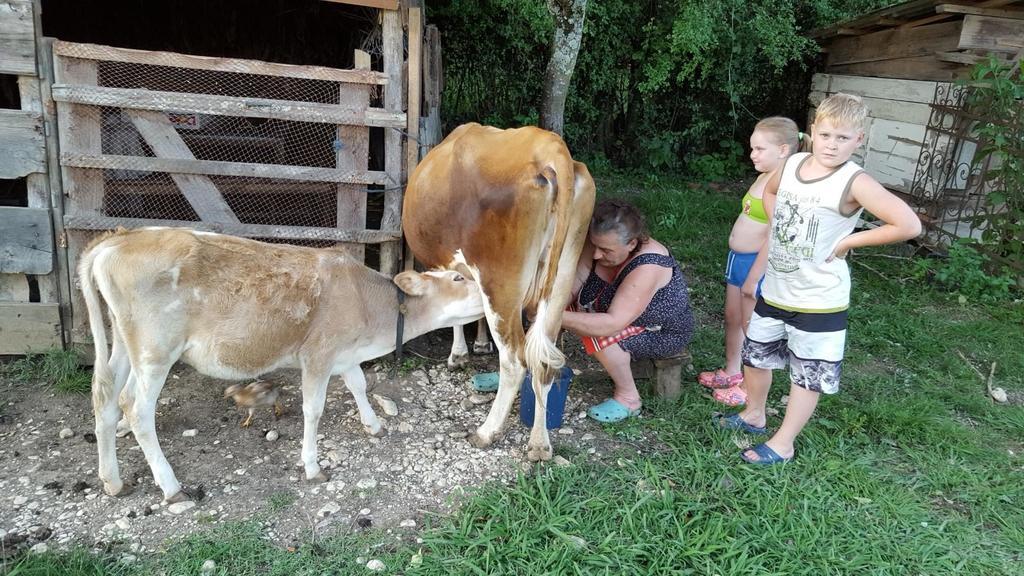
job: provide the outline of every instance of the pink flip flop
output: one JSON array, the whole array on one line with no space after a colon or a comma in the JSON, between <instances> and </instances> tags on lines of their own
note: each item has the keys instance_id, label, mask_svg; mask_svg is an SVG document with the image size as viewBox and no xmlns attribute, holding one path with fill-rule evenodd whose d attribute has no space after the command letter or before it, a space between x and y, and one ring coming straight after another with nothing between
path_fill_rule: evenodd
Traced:
<instances>
[{"instance_id":1,"label":"pink flip flop","mask_svg":"<svg viewBox=\"0 0 1024 576\"><path fill-rule=\"evenodd\" d=\"M714 389L712 396L715 401L730 406L738 406L746 404L747 395L745 391L737 385L729 388L721 389Z\"/></svg>"},{"instance_id":2,"label":"pink flip flop","mask_svg":"<svg viewBox=\"0 0 1024 576\"><path fill-rule=\"evenodd\" d=\"M717 370L701 372L698 377L698 380L701 385L712 389L721 389L730 388L738 385L743 382L743 372L731 375L726 374L721 368Z\"/></svg>"}]
</instances>

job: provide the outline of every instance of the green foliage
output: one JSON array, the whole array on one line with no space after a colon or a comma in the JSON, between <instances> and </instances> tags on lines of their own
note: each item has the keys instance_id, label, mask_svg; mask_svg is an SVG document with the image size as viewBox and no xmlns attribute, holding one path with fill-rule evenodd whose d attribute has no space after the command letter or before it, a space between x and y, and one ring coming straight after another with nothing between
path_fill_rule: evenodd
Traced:
<instances>
[{"instance_id":1,"label":"green foliage","mask_svg":"<svg viewBox=\"0 0 1024 576\"><path fill-rule=\"evenodd\" d=\"M808 65L817 55L817 45L805 35L809 30L895 2L888 0L680 0L676 2L635 2L631 0L592 0L588 4L584 35L566 105L565 137L575 155L605 157L617 166L659 170L677 170L704 156L720 154L723 139L744 144L754 123L763 116L785 114L803 123L810 72ZM442 30L445 78L443 111L449 129L468 120L508 127L536 122L553 25L543 0L456 0L446 3L427 3L428 19Z\"/></svg>"},{"instance_id":2,"label":"green foliage","mask_svg":"<svg viewBox=\"0 0 1024 576\"><path fill-rule=\"evenodd\" d=\"M974 159L976 164L991 155L989 168L985 175L985 182L987 210L976 216L974 225L983 229L982 240L999 254L1024 267L1024 111L1021 104L1024 99L1024 79L1021 74L1020 62L1009 64L991 56L977 64L972 70L970 81L971 90L968 105L984 118L976 126L975 131L981 142Z\"/></svg>"},{"instance_id":3,"label":"green foliage","mask_svg":"<svg viewBox=\"0 0 1024 576\"><path fill-rule=\"evenodd\" d=\"M996 267L989 257L973 248L968 240L960 240L950 246L948 258L939 264L929 259L920 259L916 262L915 275L919 277L933 275L935 280L957 293L963 301L990 303L1004 302L1012 299L1013 295L1011 290L1016 284L1013 275L1004 267Z\"/></svg>"},{"instance_id":4,"label":"green foliage","mask_svg":"<svg viewBox=\"0 0 1024 576\"><path fill-rule=\"evenodd\" d=\"M81 360L78 353L74 349L64 350L55 348L41 353L29 353L23 358L17 359L4 367L3 372L7 375L21 382L44 381L51 385L57 390L64 393L88 393L91 388L91 372L81 367Z\"/></svg>"},{"instance_id":5,"label":"green foliage","mask_svg":"<svg viewBox=\"0 0 1024 576\"><path fill-rule=\"evenodd\" d=\"M741 176L749 169L743 149L736 141L724 140L720 142L721 151L714 153L701 155L692 159L688 166L688 175L695 180L702 182L716 182Z\"/></svg>"}]
</instances>

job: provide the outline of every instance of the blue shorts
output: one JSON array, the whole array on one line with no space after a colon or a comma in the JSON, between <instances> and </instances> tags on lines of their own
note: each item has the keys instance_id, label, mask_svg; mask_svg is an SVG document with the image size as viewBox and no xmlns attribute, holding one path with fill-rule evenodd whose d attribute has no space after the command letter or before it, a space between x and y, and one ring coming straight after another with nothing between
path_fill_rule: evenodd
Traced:
<instances>
[{"instance_id":1,"label":"blue shorts","mask_svg":"<svg viewBox=\"0 0 1024 576\"><path fill-rule=\"evenodd\" d=\"M757 252L751 253L740 253L730 250L728 256L725 272L725 279L728 284L741 288L747 278L758 254ZM758 282L757 293L760 296L761 286L763 282L763 278Z\"/></svg>"}]
</instances>

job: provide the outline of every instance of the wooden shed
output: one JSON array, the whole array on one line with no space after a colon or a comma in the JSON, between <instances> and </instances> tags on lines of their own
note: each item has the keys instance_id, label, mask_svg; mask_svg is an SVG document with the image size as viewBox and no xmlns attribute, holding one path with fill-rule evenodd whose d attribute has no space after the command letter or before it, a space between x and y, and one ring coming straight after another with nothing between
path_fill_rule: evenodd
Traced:
<instances>
[{"instance_id":1,"label":"wooden shed","mask_svg":"<svg viewBox=\"0 0 1024 576\"><path fill-rule=\"evenodd\" d=\"M825 53L824 71L813 76L809 101L811 108L807 125L812 121L816 106L827 96L840 91L862 96L871 111L865 141L854 157L869 173L890 189L906 196L936 233L949 237L978 235L970 217L982 202L984 165L972 164L976 143L971 134L974 120L964 113L965 89L955 81L968 77L972 65L991 54L1008 62L1020 59L1024 48L1024 2L1017 0L960 1L953 3L931 0L912 0L813 32Z\"/></svg>"},{"instance_id":2,"label":"wooden shed","mask_svg":"<svg viewBox=\"0 0 1024 576\"><path fill-rule=\"evenodd\" d=\"M117 7L94 1L6 0L0 3L0 107L0 189L0 354L18 354L91 341L74 270L79 253L93 236L109 229L157 225L182 226L266 240L316 246L340 245L387 274L397 272L402 254L400 210L404 181L425 148L438 139L439 38L436 29L425 28L420 0L265 0L221 6L177 0L156 0ZM99 19L125 18L134 9L137 21L104 26ZM291 31L297 16L306 24ZM421 121L431 130L420 137ZM296 37L310 47L303 54ZM266 60L238 54L270 55Z\"/></svg>"}]
</instances>

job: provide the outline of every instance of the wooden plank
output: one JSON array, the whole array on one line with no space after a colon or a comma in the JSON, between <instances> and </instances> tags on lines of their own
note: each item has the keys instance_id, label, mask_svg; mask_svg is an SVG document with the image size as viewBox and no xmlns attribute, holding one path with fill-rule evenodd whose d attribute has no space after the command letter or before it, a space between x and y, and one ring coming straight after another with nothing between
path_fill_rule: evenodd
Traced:
<instances>
[{"instance_id":1,"label":"wooden plank","mask_svg":"<svg viewBox=\"0 0 1024 576\"><path fill-rule=\"evenodd\" d=\"M67 230L111 230L119 227L136 228L159 226L179 227L253 238L267 238L293 240L316 240L338 242L378 243L395 241L399 236L398 232L379 230L340 230L332 228L319 228L315 227L201 222L136 218L92 217L80 217L66 216L64 224Z\"/></svg>"},{"instance_id":2,"label":"wooden plank","mask_svg":"<svg viewBox=\"0 0 1024 576\"><path fill-rule=\"evenodd\" d=\"M22 110L38 115L40 130L40 139L45 148L45 128L43 124L39 77L27 76L18 76L18 84ZM28 208L49 208L50 204L48 178L45 168L46 153L44 149L43 156L44 170L26 175L27 198Z\"/></svg>"},{"instance_id":3,"label":"wooden plank","mask_svg":"<svg viewBox=\"0 0 1024 576\"><path fill-rule=\"evenodd\" d=\"M1015 20L971 15L967 15L964 19L958 46L961 49L970 49L1012 53L1015 54L1024 48L1024 20Z\"/></svg>"},{"instance_id":4,"label":"wooden plank","mask_svg":"<svg viewBox=\"0 0 1024 576\"><path fill-rule=\"evenodd\" d=\"M339 126L336 130L336 137L339 144L336 154L336 168L342 171L364 171L368 168L369 150L369 128L350 126ZM337 190L336 215L336 227L343 230L362 229L366 228L367 203L367 194L362 186L338 185ZM339 104L356 109L362 109L369 106L370 94L366 86L342 85L339 88ZM369 53L357 49L354 54L354 66L358 69L371 69L371 60ZM365 259L365 247L360 244L342 244L341 246L362 263Z\"/></svg>"},{"instance_id":5,"label":"wooden plank","mask_svg":"<svg viewBox=\"0 0 1024 576\"><path fill-rule=\"evenodd\" d=\"M342 170L329 168L188 159L144 157L115 155L87 155L66 153L61 155L61 163L66 166L84 168L130 170L142 170L152 172L246 177L289 180L324 182L365 185L386 183L385 172L364 170Z\"/></svg>"},{"instance_id":6,"label":"wooden plank","mask_svg":"<svg viewBox=\"0 0 1024 576\"><path fill-rule=\"evenodd\" d=\"M0 302L30 302L30 290L28 284L28 279L25 274L15 273L0 273Z\"/></svg>"},{"instance_id":7,"label":"wooden plank","mask_svg":"<svg viewBox=\"0 0 1024 576\"><path fill-rule=\"evenodd\" d=\"M47 209L12 207L0 207L0 272L9 273L46 274L53 269L53 239L49 213Z\"/></svg>"},{"instance_id":8,"label":"wooden plank","mask_svg":"<svg viewBox=\"0 0 1024 576\"><path fill-rule=\"evenodd\" d=\"M841 75L907 80L942 82L951 82L969 75L969 69L961 65L941 61L933 56L905 58L874 62L868 62L827 68L828 72Z\"/></svg>"},{"instance_id":9,"label":"wooden plank","mask_svg":"<svg viewBox=\"0 0 1024 576\"><path fill-rule=\"evenodd\" d=\"M410 0L408 7L408 30L407 85L408 91L406 117L407 115L406 168L405 174L411 174L419 159L419 124L422 92L421 88L422 54L422 9L419 0Z\"/></svg>"},{"instance_id":10,"label":"wooden plank","mask_svg":"<svg viewBox=\"0 0 1024 576\"><path fill-rule=\"evenodd\" d=\"M15 179L34 173L46 173L45 156L45 149L41 114L33 111L1 109L0 115L0 179Z\"/></svg>"},{"instance_id":11,"label":"wooden plank","mask_svg":"<svg viewBox=\"0 0 1024 576\"><path fill-rule=\"evenodd\" d=\"M37 74L34 30L33 23L33 4L31 0L7 0L0 3L0 74L10 74L34 76Z\"/></svg>"},{"instance_id":12,"label":"wooden plank","mask_svg":"<svg viewBox=\"0 0 1024 576\"><path fill-rule=\"evenodd\" d=\"M877 119L872 122L864 164L864 168L883 185L910 189L926 133L926 125L888 120Z\"/></svg>"},{"instance_id":13,"label":"wooden plank","mask_svg":"<svg viewBox=\"0 0 1024 576\"><path fill-rule=\"evenodd\" d=\"M397 10L399 6L398 0L322 0L333 3L370 7L386 10Z\"/></svg>"},{"instance_id":14,"label":"wooden plank","mask_svg":"<svg viewBox=\"0 0 1024 576\"><path fill-rule=\"evenodd\" d=\"M101 136L102 116L98 107L74 103L56 101L58 121L59 151L95 155L102 154ZM91 339L88 322L88 316L81 290L76 287L78 258L90 239L88 234L66 229L59 247L67 249L67 269L70 292L70 297L66 304L69 308L64 312L64 331L66 342L87 341ZM101 218L105 191L102 171L61 166L61 175L65 197L64 214L76 217ZM52 98L57 83L87 86L96 86L98 82L98 62L89 60L75 59L53 54L53 85L49 86Z\"/></svg>"},{"instance_id":15,"label":"wooden plank","mask_svg":"<svg viewBox=\"0 0 1024 576\"><path fill-rule=\"evenodd\" d=\"M383 66L390 83L385 87L384 100L385 111L397 114L401 112L403 96L402 90L404 74L404 47L405 41L401 20L401 14L397 11L382 11ZM402 193L401 187L404 159L402 148L402 136L397 130L387 129L385 133L385 171L389 179L385 195L381 225L381 230L400 232ZM398 273L401 246L397 242L382 244L380 254L380 272L390 276Z\"/></svg>"},{"instance_id":16,"label":"wooden plank","mask_svg":"<svg viewBox=\"0 0 1024 576\"><path fill-rule=\"evenodd\" d=\"M914 0L909 2L903 2L891 7L880 9L862 16L822 28L811 31L810 36L817 39L828 38L835 35L840 28L861 28L869 26L883 18L889 18L902 20L920 15L932 13L937 0Z\"/></svg>"},{"instance_id":17,"label":"wooden plank","mask_svg":"<svg viewBox=\"0 0 1024 576\"><path fill-rule=\"evenodd\" d=\"M868 109L870 117L889 120L902 121L923 125L927 124L931 114L931 106L923 103L908 102L866 97L861 97ZM816 107L829 95L823 92L813 91L808 95L808 101L811 105Z\"/></svg>"},{"instance_id":18,"label":"wooden plank","mask_svg":"<svg viewBox=\"0 0 1024 576\"><path fill-rule=\"evenodd\" d=\"M217 188L213 181L204 175L171 173L171 177L202 221L224 223L239 223L238 219ZM194 156L165 114L151 111L125 110L124 114L129 118L146 142L158 157L195 160Z\"/></svg>"},{"instance_id":19,"label":"wooden plank","mask_svg":"<svg viewBox=\"0 0 1024 576\"><path fill-rule=\"evenodd\" d=\"M404 113L372 108L353 110L338 105L240 97L88 86L75 86L63 83L52 86L53 99L62 102L144 110L164 111L257 118L265 118L306 122L363 126L404 128L406 120Z\"/></svg>"},{"instance_id":20,"label":"wooden plank","mask_svg":"<svg viewBox=\"0 0 1024 576\"><path fill-rule=\"evenodd\" d=\"M61 152L95 155L102 154L101 135L101 113L97 107L59 100L55 97L56 83L50 87L51 96L56 102L59 132L59 144ZM102 172L65 167L62 171L64 191L69 201L68 212L73 214L88 213L99 213L102 207L103 195L103 179ZM54 55L54 81L93 86L98 82L97 63L93 61L70 59Z\"/></svg>"},{"instance_id":21,"label":"wooden plank","mask_svg":"<svg viewBox=\"0 0 1024 576\"><path fill-rule=\"evenodd\" d=\"M843 75L831 75L830 92L843 92L861 96L901 101L925 103L929 104L933 101L936 83L929 81L898 80L883 78L864 77Z\"/></svg>"},{"instance_id":22,"label":"wooden plank","mask_svg":"<svg viewBox=\"0 0 1024 576\"><path fill-rule=\"evenodd\" d=\"M829 45L829 50L826 66L834 66L920 56L931 56L935 51L955 50L960 32L961 21L954 21L908 29L890 29L854 37L837 39Z\"/></svg>"},{"instance_id":23,"label":"wooden plank","mask_svg":"<svg viewBox=\"0 0 1024 576\"><path fill-rule=\"evenodd\" d=\"M59 305L51 303L18 303L0 302L0 354L15 355L25 354L29 352L39 352L62 345Z\"/></svg>"},{"instance_id":24,"label":"wooden plank","mask_svg":"<svg viewBox=\"0 0 1024 576\"><path fill-rule=\"evenodd\" d=\"M999 8L986 8L975 6L969 6L953 4L941 4L936 7L936 13L946 13L972 15L1014 19L1024 19L1024 10Z\"/></svg>"},{"instance_id":25,"label":"wooden plank","mask_svg":"<svg viewBox=\"0 0 1024 576\"><path fill-rule=\"evenodd\" d=\"M59 151L55 104L52 99L50 91L53 82L54 72L52 57L52 39L43 37L40 8L41 0L34 0L34 14L37 52L39 56L40 91L47 158L47 178L50 195L51 221L53 231L57 240L55 248L56 264L54 274L40 286L41 296L46 302L60 302L61 340L65 343L70 342L70 327L72 323L71 306L73 295L70 284L66 237L63 226L64 191L61 185L61 169L58 156Z\"/></svg>"},{"instance_id":26,"label":"wooden plank","mask_svg":"<svg viewBox=\"0 0 1024 576\"><path fill-rule=\"evenodd\" d=\"M817 73L812 76L811 87L811 91L832 92L830 88L831 75L821 73Z\"/></svg>"},{"instance_id":27,"label":"wooden plank","mask_svg":"<svg viewBox=\"0 0 1024 576\"><path fill-rule=\"evenodd\" d=\"M53 49L57 55L82 59L155 65L224 72L251 74L363 84L381 85L386 83L387 79L382 73L369 70L350 70L313 66L270 63L264 61L188 55L170 52L136 50L101 45L55 41Z\"/></svg>"}]
</instances>

